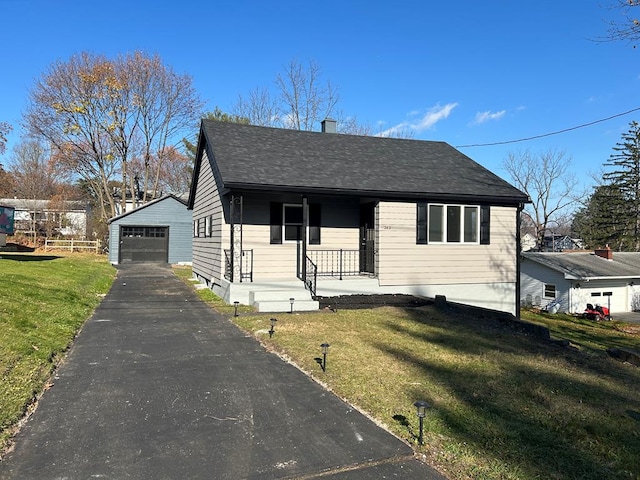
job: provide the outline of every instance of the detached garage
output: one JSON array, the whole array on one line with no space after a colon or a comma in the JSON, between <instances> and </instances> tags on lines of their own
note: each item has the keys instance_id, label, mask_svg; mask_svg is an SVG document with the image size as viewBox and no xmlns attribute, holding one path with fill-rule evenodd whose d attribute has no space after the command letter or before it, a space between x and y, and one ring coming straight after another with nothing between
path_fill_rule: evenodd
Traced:
<instances>
[{"instance_id":1,"label":"detached garage","mask_svg":"<svg viewBox=\"0 0 640 480\"><path fill-rule=\"evenodd\" d=\"M570 313L582 313L588 303L601 305L609 307L612 314L640 310L640 253L632 252L614 252L607 248L589 252L568 252L564 253L526 252L522 254L521 271L521 304L551 309L555 307L558 311Z\"/></svg>"},{"instance_id":2,"label":"detached garage","mask_svg":"<svg viewBox=\"0 0 640 480\"><path fill-rule=\"evenodd\" d=\"M192 259L192 213L187 209L186 202L174 195L166 195L109 220L109 261L113 264L140 262L180 264L190 264Z\"/></svg>"}]
</instances>

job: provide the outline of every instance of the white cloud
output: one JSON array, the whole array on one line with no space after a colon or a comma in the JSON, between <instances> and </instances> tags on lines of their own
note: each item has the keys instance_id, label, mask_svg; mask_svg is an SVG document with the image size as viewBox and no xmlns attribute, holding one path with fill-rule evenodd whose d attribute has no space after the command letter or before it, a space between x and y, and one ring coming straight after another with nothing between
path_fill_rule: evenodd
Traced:
<instances>
[{"instance_id":1,"label":"white cloud","mask_svg":"<svg viewBox=\"0 0 640 480\"><path fill-rule=\"evenodd\" d=\"M479 125L492 120L498 120L502 118L506 114L506 110L501 110L501 111L493 113L489 111L476 113L475 119L472 123L475 125Z\"/></svg>"},{"instance_id":2,"label":"white cloud","mask_svg":"<svg viewBox=\"0 0 640 480\"><path fill-rule=\"evenodd\" d=\"M378 136L392 136L400 132L406 131L421 132L432 128L438 122L447 118L454 108L458 106L458 102L454 103L450 103L443 106L437 105L428 110L424 115L416 119L406 120L379 133ZM420 113L417 111L410 112L410 116L416 116Z\"/></svg>"}]
</instances>

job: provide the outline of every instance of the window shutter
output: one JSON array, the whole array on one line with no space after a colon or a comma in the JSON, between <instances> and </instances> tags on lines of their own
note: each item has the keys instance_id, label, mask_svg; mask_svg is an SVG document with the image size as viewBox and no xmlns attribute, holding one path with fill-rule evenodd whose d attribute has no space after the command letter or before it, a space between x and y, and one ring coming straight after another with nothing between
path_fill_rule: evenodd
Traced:
<instances>
[{"instance_id":1,"label":"window shutter","mask_svg":"<svg viewBox=\"0 0 640 480\"><path fill-rule=\"evenodd\" d=\"M321 241L320 233L321 221L321 204L309 204L309 244L314 245L320 245Z\"/></svg>"},{"instance_id":2,"label":"window shutter","mask_svg":"<svg viewBox=\"0 0 640 480\"><path fill-rule=\"evenodd\" d=\"M428 216L428 205L425 203L417 203L417 219L416 242L418 244L427 244Z\"/></svg>"},{"instance_id":3,"label":"window shutter","mask_svg":"<svg viewBox=\"0 0 640 480\"><path fill-rule=\"evenodd\" d=\"M282 203L276 202L270 202L270 244L282 244L282 235L283 213L283 208Z\"/></svg>"},{"instance_id":4,"label":"window shutter","mask_svg":"<svg viewBox=\"0 0 640 480\"><path fill-rule=\"evenodd\" d=\"M481 205L480 208L480 244L485 245L490 245L490 205Z\"/></svg>"}]
</instances>

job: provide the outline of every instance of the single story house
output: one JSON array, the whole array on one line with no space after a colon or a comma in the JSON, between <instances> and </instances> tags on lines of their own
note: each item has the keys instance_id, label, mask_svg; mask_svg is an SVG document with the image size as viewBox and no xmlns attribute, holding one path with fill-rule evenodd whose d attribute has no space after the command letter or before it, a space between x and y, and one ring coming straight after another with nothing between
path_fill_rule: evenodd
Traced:
<instances>
[{"instance_id":1,"label":"single story house","mask_svg":"<svg viewBox=\"0 0 640 480\"><path fill-rule=\"evenodd\" d=\"M54 236L73 237L83 239L87 237L87 218L91 208L85 202L69 200L63 201L54 201L39 199L11 198L0 198L0 204L14 209L15 233L20 233L31 236L34 232L46 236Z\"/></svg>"},{"instance_id":2,"label":"single story house","mask_svg":"<svg viewBox=\"0 0 640 480\"><path fill-rule=\"evenodd\" d=\"M109 260L113 265L132 262L149 262L179 264L190 264L192 255L192 218L185 199L169 194L144 204L134 209L112 218L108 221L109 227Z\"/></svg>"},{"instance_id":3,"label":"single story house","mask_svg":"<svg viewBox=\"0 0 640 480\"><path fill-rule=\"evenodd\" d=\"M521 267L521 305L531 305L546 308L557 306L558 311L569 313L583 313L587 303L607 306L613 314L640 310L640 252L614 252L607 248L594 251L553 253L549 252L524 252Z\"/></svg>"},{"instance_id":4,"label":"single story house","mask_svg":"<svg viewBox=\"0 0 640 480\"><path fill-rule=\"evenodd\" d=\"M412 294L429 297L445 295L448 300L518 314L519 258L518 250L519 212L529 197L445 142L439 142L336 134L335 121L325 119L321 133L202 120L188 205L193 211L193 274L226 301L256 305L260 311L280 311L292 309L317 309L315 298L360 293Z\"/></svg>"}]
</instances>

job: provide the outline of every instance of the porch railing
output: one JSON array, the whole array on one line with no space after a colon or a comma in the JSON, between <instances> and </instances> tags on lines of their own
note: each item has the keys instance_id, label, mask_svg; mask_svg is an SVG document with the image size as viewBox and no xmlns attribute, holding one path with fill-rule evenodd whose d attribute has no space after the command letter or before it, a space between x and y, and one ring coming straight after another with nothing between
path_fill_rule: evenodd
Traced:
<instances>
[{"instance_id":1,"label":"porch railing","mask_svg":"<svg viewBox=\"0 0 640 480\"><path fill-rule=\"evenodd\" d=\"M342 280L344 276L353 276L360 275L361 271L360 264L360 250L356 249L341 249L337 250L307 250L307 256L312 263L316 266L317 276L322 276L335 277Z\"/></svg>"},{"instance_id":2,"label":"porch railing","mask_svg":"<svg viewBox=\"0 0 640 480\"><path fill-rule=\"evenodd\" d=\"M311 259L307 255L306 262L306 278L303 279L305 286L311 293L312 297L316 297L317 273L317 267Z\"/></svg>"},{"instance_id":3,"label":"porch railing","mask_svg":"<svg viewBox=\"0 0 640 480\"><path fill-rule=\"evenodd\" d=\"M239 281L241 282L246 281L253 282L253 250L241 250L240 276ZM233 266L232 257L232 252L229 248L224 250L225 260L225 271L224 276L226 280L231 280L233 276L232 273Z\"/></svg>"}]
</instances>

